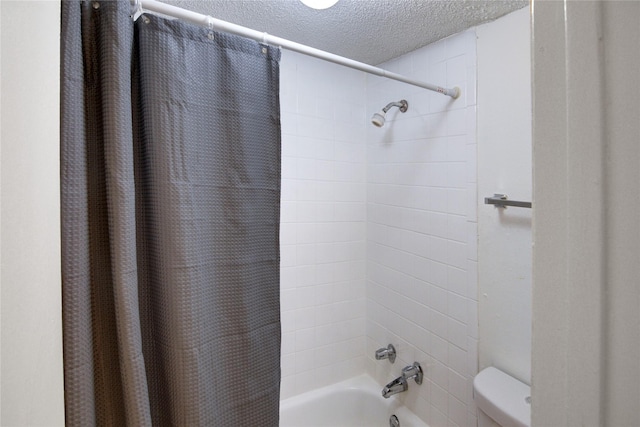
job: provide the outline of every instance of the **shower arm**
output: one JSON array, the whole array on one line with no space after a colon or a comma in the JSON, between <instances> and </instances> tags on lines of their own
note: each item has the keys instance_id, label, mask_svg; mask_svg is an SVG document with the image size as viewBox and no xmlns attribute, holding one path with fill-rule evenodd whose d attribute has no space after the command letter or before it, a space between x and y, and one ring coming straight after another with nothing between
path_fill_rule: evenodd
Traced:
<instances>
[{"instance_id":1,"label":"shower arm","mask_svg":"<svg viewBox=\"0 0 640 427\"><path fill-rule=\"evenodd\" d=\"M408 108L408 104L406 100L402 100L398 102L392 102L386 105L382 110L385 114L393 107L398 107L402 113L406 112Z\"/></svg>"}]
</instances>

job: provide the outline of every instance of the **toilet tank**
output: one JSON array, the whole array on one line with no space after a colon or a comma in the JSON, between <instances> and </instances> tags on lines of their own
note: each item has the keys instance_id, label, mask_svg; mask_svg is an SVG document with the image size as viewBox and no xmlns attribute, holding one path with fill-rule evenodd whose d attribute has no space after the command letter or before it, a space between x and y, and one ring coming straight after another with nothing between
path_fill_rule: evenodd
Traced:
<instances>
[{"instance_id":1,"label":"toilet tank","mask_svg":"<svg viewBox=\"0 0 640 427\"><path fill-rule=\"evenodd\" d=\"M477 374L473 381L474 395L474 400L478 408L502 427L530 427L531 423L530 387L522 382L493 367L489 367Z\"/></svg>"}]
</instances>

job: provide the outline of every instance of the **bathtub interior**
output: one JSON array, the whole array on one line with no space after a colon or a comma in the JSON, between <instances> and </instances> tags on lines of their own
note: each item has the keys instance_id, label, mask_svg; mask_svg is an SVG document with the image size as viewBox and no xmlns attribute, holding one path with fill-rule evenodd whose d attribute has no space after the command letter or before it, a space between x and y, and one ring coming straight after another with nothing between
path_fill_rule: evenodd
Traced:
<instances>
[{"instance_id":1,"label":"bathtub interior","mask_svg":"<svg viewBox=\"0 0 640 427\"><path fill-rule=\"evenodd\" d=\"M400 399L397 395L385 400L381 395L381 388L369 375L362 375L351 379L283 400L280 404L280 427L388 427L390 415L396 415L402 427L429 427L422 420L401 404Z\"/></svg>"}]
</instances>

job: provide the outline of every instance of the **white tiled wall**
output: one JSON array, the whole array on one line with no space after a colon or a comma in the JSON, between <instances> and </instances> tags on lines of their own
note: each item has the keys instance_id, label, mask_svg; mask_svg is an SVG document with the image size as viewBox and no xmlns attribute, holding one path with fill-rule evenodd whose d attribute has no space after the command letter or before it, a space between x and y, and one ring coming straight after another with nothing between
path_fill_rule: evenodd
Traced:
<instances>
[{"instance_id":1,"label":"white tiled wall","mask_svg":"<svg viewBox=\"0 0 640 427\"><path fill-rule=\"evenodd\" d=\"M281 398L287 397L364 373L365 321L365 288L366 222L365 77L364 73L287 51L283 51L281 66L282 155L281 256L282 368Z\"/></svg>"},{"instance_id":2,"label":"white tiled wall","mask_svg":"<svg viewBox=\"0 0 640 427\"><path fill-rule=\"evenodd\" d=\"M462 87L463 96L457 100L412 86L380 78L283 50L281 75L282 145L281 301L283 337L281 398L333 383L367 371L383 385L399 375L402 367L418 360L426 372L424 384L398 396L431 426L469 426L477 423L471 399L471 380L477 369L477 336L476 109L476 33L470 30L404 56L380 67L433 83ZM409 111L403 114L391 109L383 129L370 125L370 116L388 103L405 98L409 103ZM392 342L399 352L395 365L373 359L374 351Z\"/></svg>"},{"instance_id":3,"label":"white tiled wall","mask_svg":"<svg viewBox=\"0 0 640 427\"><path fill-rule=\"evenodd\" d=\"M432 426L468 426L477 424L471 392L472 379L477 371L477 290L476 128L476 39L474 31L468 31L418 50L380 66L386 69L438 84L461 87L463 95L457 100L394 81L368 77L367 90L367 109L371 114L390 102L405 98L409 103L409 110L404 114L393 108L387 116L387 123L383 128L367 127L367 343L366 347L367 371L382 384L400 375L402 367L417 361L423 366L426 379L420 387L413 384L401 397L409 407ZM393 343L399 353L394 365L372 358L376 349Z\"/></svg>"}]
</instances>

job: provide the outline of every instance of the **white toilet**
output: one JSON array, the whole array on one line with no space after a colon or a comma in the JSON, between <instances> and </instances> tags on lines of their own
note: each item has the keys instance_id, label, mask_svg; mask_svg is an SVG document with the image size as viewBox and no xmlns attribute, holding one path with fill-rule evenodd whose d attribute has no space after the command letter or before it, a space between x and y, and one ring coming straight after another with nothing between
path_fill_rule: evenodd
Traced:
<instances>
[{"instance_id":1,"label":"white toilet","mask_svg":"<svg viewBox=\"0 0 640 427\"><path fill-rule=\"evenodd\" d=\"M529 386L499 370L492 366L481 371L474 379L474 400L478 408L478 427L531 427L531 409L530 400L531 390Z\"/></svg>"}]
</instances>

